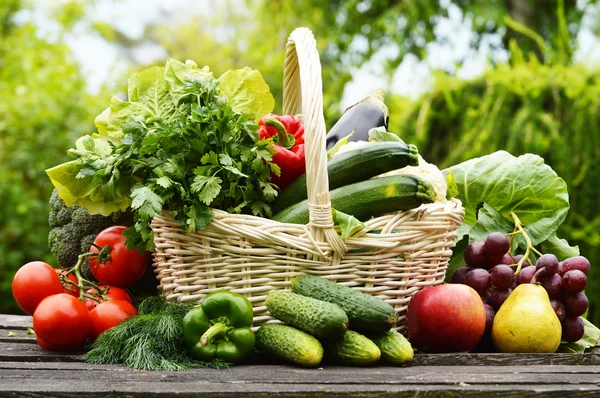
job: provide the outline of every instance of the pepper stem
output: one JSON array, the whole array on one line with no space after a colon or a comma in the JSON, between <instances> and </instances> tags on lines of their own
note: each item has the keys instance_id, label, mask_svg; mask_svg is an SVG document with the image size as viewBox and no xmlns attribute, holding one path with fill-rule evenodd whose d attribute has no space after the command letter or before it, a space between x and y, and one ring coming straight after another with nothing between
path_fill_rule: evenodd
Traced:
<instances>
[{"instance_id":1,"label":"pepper stem","mask_svg":"<svg viewBox=\"0 0 600 398\"><path fill-rule=\"evenodd\" d=\"M209 329L208 328L205 332L201 337L200 342L202 346L206 346L211 342L213 338L223 335L227 330L226 325L220 322L213 324Z\"/></svg>"},{"instance_id":2,"label":"pepper stem","mask_svg":"<svg viewBox=\"0 0 600 398\"><path fill-rule=\"evenodd\" d=\"M273 116L267 116L265 119L265 125L273 127L277 130L277 138L276 143L280 146L286 149L290 149L295 143L295 139L293 135L288 133L284 125L277 119Z\"/></svg>"}]
</instances>

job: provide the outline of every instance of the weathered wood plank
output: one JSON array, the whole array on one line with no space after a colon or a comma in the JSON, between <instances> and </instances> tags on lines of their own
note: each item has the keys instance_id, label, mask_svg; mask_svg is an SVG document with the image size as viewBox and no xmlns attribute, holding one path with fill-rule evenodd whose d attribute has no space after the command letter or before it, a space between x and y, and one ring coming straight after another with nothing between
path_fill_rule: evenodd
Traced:
<instances>
[{"instance_id":1,"label":"weathered wood plank","mask_svg":"<svg viewBox=\"0 0 600 398\"><path fill-rule=\"evenodd\" d=\"M440 366L447 365L462 366L469 365L492 366L539 365L600 365L600 354L593 352L587 352L580 354L513 354L491 353L482 354L472 353L450 354L417 354L407 366Z\"/></svg>"},{"instance_id":2,"label":"weathered wood plank","mask_svg":"<svg viewBox=\"0 0 600 398\"><path fill-rule=\"evenodd\" d=\"M379 367L370 368L326 367L322 369L303 369L278 365L264 365L260 366L237 366L226 370L200 369L184 372L136 371L116 368L74 369L0 369L1 380L0 385L28 384L30 380L66 380L73 384L86 383L92 375L94 380L99 382L104 381L109 384L118 384L131 382L148 383L159 381L176 385L196 382L200 380L212 383L279 384L315 384L378 385L398 385L409 384L421 386L466 384L471 385L510 385L517 386L538 385L594 385L598 383L598 368L595 373L584 371L579 373L541 372L530 372L528 367L513 368L511 372L495 373L493 368L472 367L465 369L458 367L448 367L444 369L437 367L403 368Z\"/></svg>"},{"instance_id":3,"label":"weathered wood plank","mask_svg":"<svg viewBox=\"0 0 600 398\"><path fill-rule=\"evenodd\" d=\"M600 365L600 353L597 348L592 351L580 354L503 354L497 353L479 354L475 353L441 354L417 354L411 362L406 365L411 367L420 366L465 366L469 365L488 366L545 365ZM21 331L17 336L0 338L0 361L20 361L25 362L29 361L36 362L44 361L61 362L84 362L83 354L79 353L62 353L42 350L37 344L34 336L27 335L25 331ZM267 358L256 355L247 362L253 364L273 363Z\"/></svg>"},{"instance_id":4,"label":"weathered wood plank","mask_svg":"<svg viewBox=\"0 0 600 398\"><path fill-rule=\"evenodd\" d=\"M83 364L74 362L14 362L6 361L0 363L0 372L7 370L60 370L64 371L73 370L113 371L126 372L143 372L153 374L173 374L177 375L190 374L195 372L206 373L213 372L217 373L237 371L243 368L248 372L262 378L265 373L274 374L311 374L325 371L329 374L344 373L356 373L363 376L382 375L382 377L397 377L398 373L405 376L416 375L422 375L428 372L433 372L441 374L506 374L510 375L519 374L556 374L560 377L569 377L581 374L600 375L600 366L581 366L563 365L529 366L524 365L495 367L469 366L438 366L404 367L387 366L381 365L373 367L357 367L327 366L323 368L309 369L300 368L292 365L244 365L234 366L227 370L200 369L183 372L145 371L126 368L120 365L99 365L87 363ZM600 377L597 378L600 384Z\"/></svg>"},{"instance_id":5,"label":"weathered wood plank","mask_svg":"<svg viewBox=\"0 0 600 398\"><path fill-rule=\"evenodd\" d=\"M25 315L20 315L0 314L0 329L27 329L32 327L32 317Z\"/></svg>"},{"instance_id":6,"label":"weathered wood plank","mask_svg":"<svg viewBox=\"0 0 600 398\"><path fill-rule=\"evenodd\" d=\"M32 341L23 342L0 342L0 362L5 361L39 362L42 361L67 362L85 362L83 355L83 353L65 353L42 350L34 339L33 343Z\"/></svg>"},{"instance_id":7,"label":"weathered wood plank","mask_svg":"<svg viewBox=\"0 0 600 398\"><path fill-rule=\"evenodd\" d=\"M451 385L361 385L359 390L356 385L340 384L317 384L245 383L216 383L204 380L197 380L193 382L176 384L157 381L140 383L132 381L121 383L108 382L91 379L83 385L76 386L64 380L55 380L37 379L27 383L8 387L0 381L0 397L73 397L78 396L105 397L118 395L128 397L191 397L200 395L204 397L228 397L233 396L256 397L278 397L282 396L299 397L346 396L350 394L363 397L413 397L417 395L421 397L479 397L483 396L524 397L536 396L565 397L596 397L600 392L598 385L562 385L558 384L539 386L532 385L520 386L470 385L463 384Z\"/></svg>"}]
</instances>

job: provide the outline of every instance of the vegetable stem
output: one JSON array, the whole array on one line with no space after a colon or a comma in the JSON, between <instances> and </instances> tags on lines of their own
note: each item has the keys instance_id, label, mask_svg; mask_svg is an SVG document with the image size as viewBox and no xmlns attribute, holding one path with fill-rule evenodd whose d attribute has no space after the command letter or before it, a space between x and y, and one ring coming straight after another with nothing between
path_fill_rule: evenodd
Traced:
<instances>
[{"instance_id":1,"label":"vegetable stem","mask_svg":"<svg viewBox=\"0 0 600 398\"><path fill-rule=\"evenodd\" d=\"M295 143L295 139L293 135L288 133L284 125L278 120L274 116L269 116L265 118L265 124L268 126L275 127L277 131L277 144L283 148L290 149Z\"/></svg>"},{"instance_id":2,"label":"vegetable stem","mask_svg":"<svg viewBox=\"0 0 600 398\"><path fill-rule=\"evenodd\" d=\"M520 220L514 212L510 212L512 217L515 222L515 226L523 236L527 244L526 252L523 257L518 263L517 268L515 271L515 275L518 275L522 267L523 263L527 260L532 248L532 243L528 235L523 228Z\"/></svg>"},{"instance_id":3,"label":"vegetable stem","mask_svg":"<svg viewBox=\"0 0 600 398\"><path fill-rule=\"evenodd\" d=\"M212 340L216 337L224 335L227 330L227 326L220 322L218 322L211 326L201 337L200 342L202 346L205 346L212 342Z\"/></svg>"}]
</instances>

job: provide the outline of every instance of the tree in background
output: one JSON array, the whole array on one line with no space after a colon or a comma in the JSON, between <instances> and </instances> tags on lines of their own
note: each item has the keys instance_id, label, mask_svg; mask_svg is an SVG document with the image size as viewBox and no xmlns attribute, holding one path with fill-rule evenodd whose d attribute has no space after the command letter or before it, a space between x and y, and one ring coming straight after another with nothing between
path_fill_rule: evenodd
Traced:
<instances>
[{"instance_id":1,"label":"tree in background","mask_svg":"<svg viewBox=\"0 0 600 398\"><path fill-rule=\"evenodd\" d=\"M42 37L35 26L30 23L15 25L13 16L23 8L18 0L11 0L0 5L0 99L0 200L0 304L0 312L18 311L11 294L12 277L18 268L28 261L44 260L56 265L48 250L48 201L53 187L45 173L45 169L67 160L67 150L80 135L92 132L94 118L104 107L86 92L86 81L69 50L58 33L57 41L51 42ZM79 16L73 2L57 10L56 18L65 30Z\"/></svg>"}]
</instances>

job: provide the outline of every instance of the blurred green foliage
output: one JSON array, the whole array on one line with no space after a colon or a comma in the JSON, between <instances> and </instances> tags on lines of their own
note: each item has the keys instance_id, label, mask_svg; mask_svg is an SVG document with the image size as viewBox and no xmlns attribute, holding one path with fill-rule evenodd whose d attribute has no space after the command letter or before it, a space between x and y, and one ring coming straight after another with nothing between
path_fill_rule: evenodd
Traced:
<instances>
[{"instance_id":1,"label":"blurred green foliage","mask_svg":"<svg viewBox=\"0 0 600 398\"><path fill-rule=\"evenodd\" d=\"M17 26L11 23L11 15L20 9L19 1L11 1L8 7L0 6L0 122L0 211L0 312L17 312L18 308L12 297L10 285L15 271L27 261L44 260L57 266L48 249L48 200L53 188L44 170L67 159L66 151L78 136L92 131L94 118L102 109L102 105L87 93L85 80L69 49L59 37L55 42L50 42L41 36L36 27L31 24ZM63 22L68 25L69 18L63 16Z\"/></svg>"}]
</instances>

